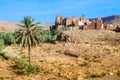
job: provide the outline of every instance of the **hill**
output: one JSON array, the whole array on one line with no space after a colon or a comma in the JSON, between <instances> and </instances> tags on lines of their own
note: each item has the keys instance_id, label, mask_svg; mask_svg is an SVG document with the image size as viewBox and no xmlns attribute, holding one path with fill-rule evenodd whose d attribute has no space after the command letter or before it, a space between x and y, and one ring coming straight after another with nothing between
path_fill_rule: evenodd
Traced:
<instances>
[{"instance_id":1,"label":"hill","mask_svg":"<svg viewBox=\"0 0 120 80\"><path fill-rule=\"evenodd\" d=\"M120 15L114 15L110 16L102 17L103 23L106 23L115 25L120 24ZM92 18L89 20L96 20L98 18Z\"/></svg>"},{"instance_id":2,"label":"hill","mask_svg":"<svg viewBox=\"0 0 120 80\"><path fill-rule=\"evenodd\" d=\"M14 23L5 21L0 21L0 32L13 32L17 29L20 27L16 24L18 23ZM42 23L38 25L43 27L43 29L49 29L49 26L51 26L51 24Z\"/></svg>"},{"instance_id":3,"label":"hill","mask_svg":"<svg viewBox=\"0 0 120 80\"><path fill-rule=\"evenodd\" d=\"M105 17L102 18L104 23L109 23L114 25L118 25L116 24L120 23L120 15L115 15L111 16Z\"/></svg>"},{"instance_id":4,"label":"hill","mask_svg":"<svg viewBox=\"0 0 120 80\"><path fill-rule=\"evenodd\" d=\"M8 32L12 32L16 30L19 26L17 24L9 22L4 21L0 21L0 32L4 32L4 31Z\"/></svg>"}]
</instances>

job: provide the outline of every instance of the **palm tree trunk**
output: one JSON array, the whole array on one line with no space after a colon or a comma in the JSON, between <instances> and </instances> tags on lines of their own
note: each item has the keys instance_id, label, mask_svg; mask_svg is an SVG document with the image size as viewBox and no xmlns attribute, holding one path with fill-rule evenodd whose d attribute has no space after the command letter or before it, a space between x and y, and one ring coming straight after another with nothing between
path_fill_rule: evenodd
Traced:
<instances>
[{"instance_id":1,"label":"palm tree trunk","mask_svg":"<svg viewBox=\"0 0 120 80\"><path fill-rule=\"evenodd\" d=\"M31 65L31 52L30 54L31 50L30 45L28 45L28 52L29 58L28 56L29 60L29 65Z\"/></svg>"}]
</instances>

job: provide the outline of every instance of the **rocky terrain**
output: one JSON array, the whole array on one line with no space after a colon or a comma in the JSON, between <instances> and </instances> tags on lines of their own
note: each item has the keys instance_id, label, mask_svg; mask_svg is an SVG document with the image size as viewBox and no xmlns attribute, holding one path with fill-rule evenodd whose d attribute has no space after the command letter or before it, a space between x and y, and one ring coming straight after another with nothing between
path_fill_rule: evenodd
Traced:
<instances>
[{"instance_id":1,"label":"rocky terrain","mask_svg":"<svg viewBox=\"0 0 120 80\"><path fill-rule=\"evenodd\" d=\"M10 61L8 61L1 58L0 61L0 79L3 80L120 80L120 55L120 33L112 32L114 31L100 30L88 30L84 31L78 30L74 31L67 31L63 32L61 36L59 37L61 40L54 43L42 43L39 47L32 49L32 62L35 64L39 65L41 69L40 72L34 74L26 75L22 75L16 74L15 70L14 70L10 67L14 64ZM6 51L11 51L13 54L13 50L12 52L11 49L14 50L20 51L20 50L19 46L9 46L12 47L5 50ZM20 56L24 58L26 58L28 54L27 53L27 49L25 49L21 52Z\"/></svg>"},{"instance_id":2,"label":"rocky terrain","mask_svg":"<svg viewBox=\"0 0 120 80\"><path fill-rule=\"evenodd\" d=\"M110 23L108 24L118 25L120 22L120 15L114 15L110 16L102 17L103 23L108 23L106 24ZM92 18L94 19L89 19L91 20L96 19L98 18Z\"/></svg>"}]
</instances>

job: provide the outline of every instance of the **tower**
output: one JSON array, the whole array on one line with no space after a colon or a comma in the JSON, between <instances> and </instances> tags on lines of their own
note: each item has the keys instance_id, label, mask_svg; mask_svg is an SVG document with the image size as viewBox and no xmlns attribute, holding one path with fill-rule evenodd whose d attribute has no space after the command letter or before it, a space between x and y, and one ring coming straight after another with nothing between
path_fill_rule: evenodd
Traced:
<instances>
[{"instance_id":1,"label":"tower","mask_svg":"<svg viewBox=\"0 0 120 80\"><path fill-rule=\"evenodd\" d=\"M99 17L96 22L96 29L103 29L103 23L101 17Z\"/></svg>"}]
</instances>

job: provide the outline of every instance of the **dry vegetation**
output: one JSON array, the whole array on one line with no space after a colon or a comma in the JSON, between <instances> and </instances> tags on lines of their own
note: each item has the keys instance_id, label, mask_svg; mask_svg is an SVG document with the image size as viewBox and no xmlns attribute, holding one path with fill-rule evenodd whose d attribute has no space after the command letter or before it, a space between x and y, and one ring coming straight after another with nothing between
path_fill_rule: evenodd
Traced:
<instances>
[{"instance_id":1,"label":"dry vegetation","mask_svg":"<svg viewBox=\"0 0 120 80\"><path fill-rule=\"evenodd\" d=\"M34 62L34 64L38 64L38 65L40 69L38 73L27 75L22 75L15 73L18 71L14 70L14 72L12 67L11 67L14 63L11 62L13 61L7 61L2 58L0 60L0 80L120 80L120 55L120 33L116 33L112 31L96 30L91 30L83 31L77 30L79 31L67 31L62 33L61 40L63 41L59 41L54 44L48 43L42 43L41 46L36 48L32 50L32 62ZM21 56L23 57L27 57L27 50L24 49L22 53L21 51ZM18 49L16 50L20 51L20 48L13 46L10 47L14 50Z\"/></svg>"}]
</instances>

